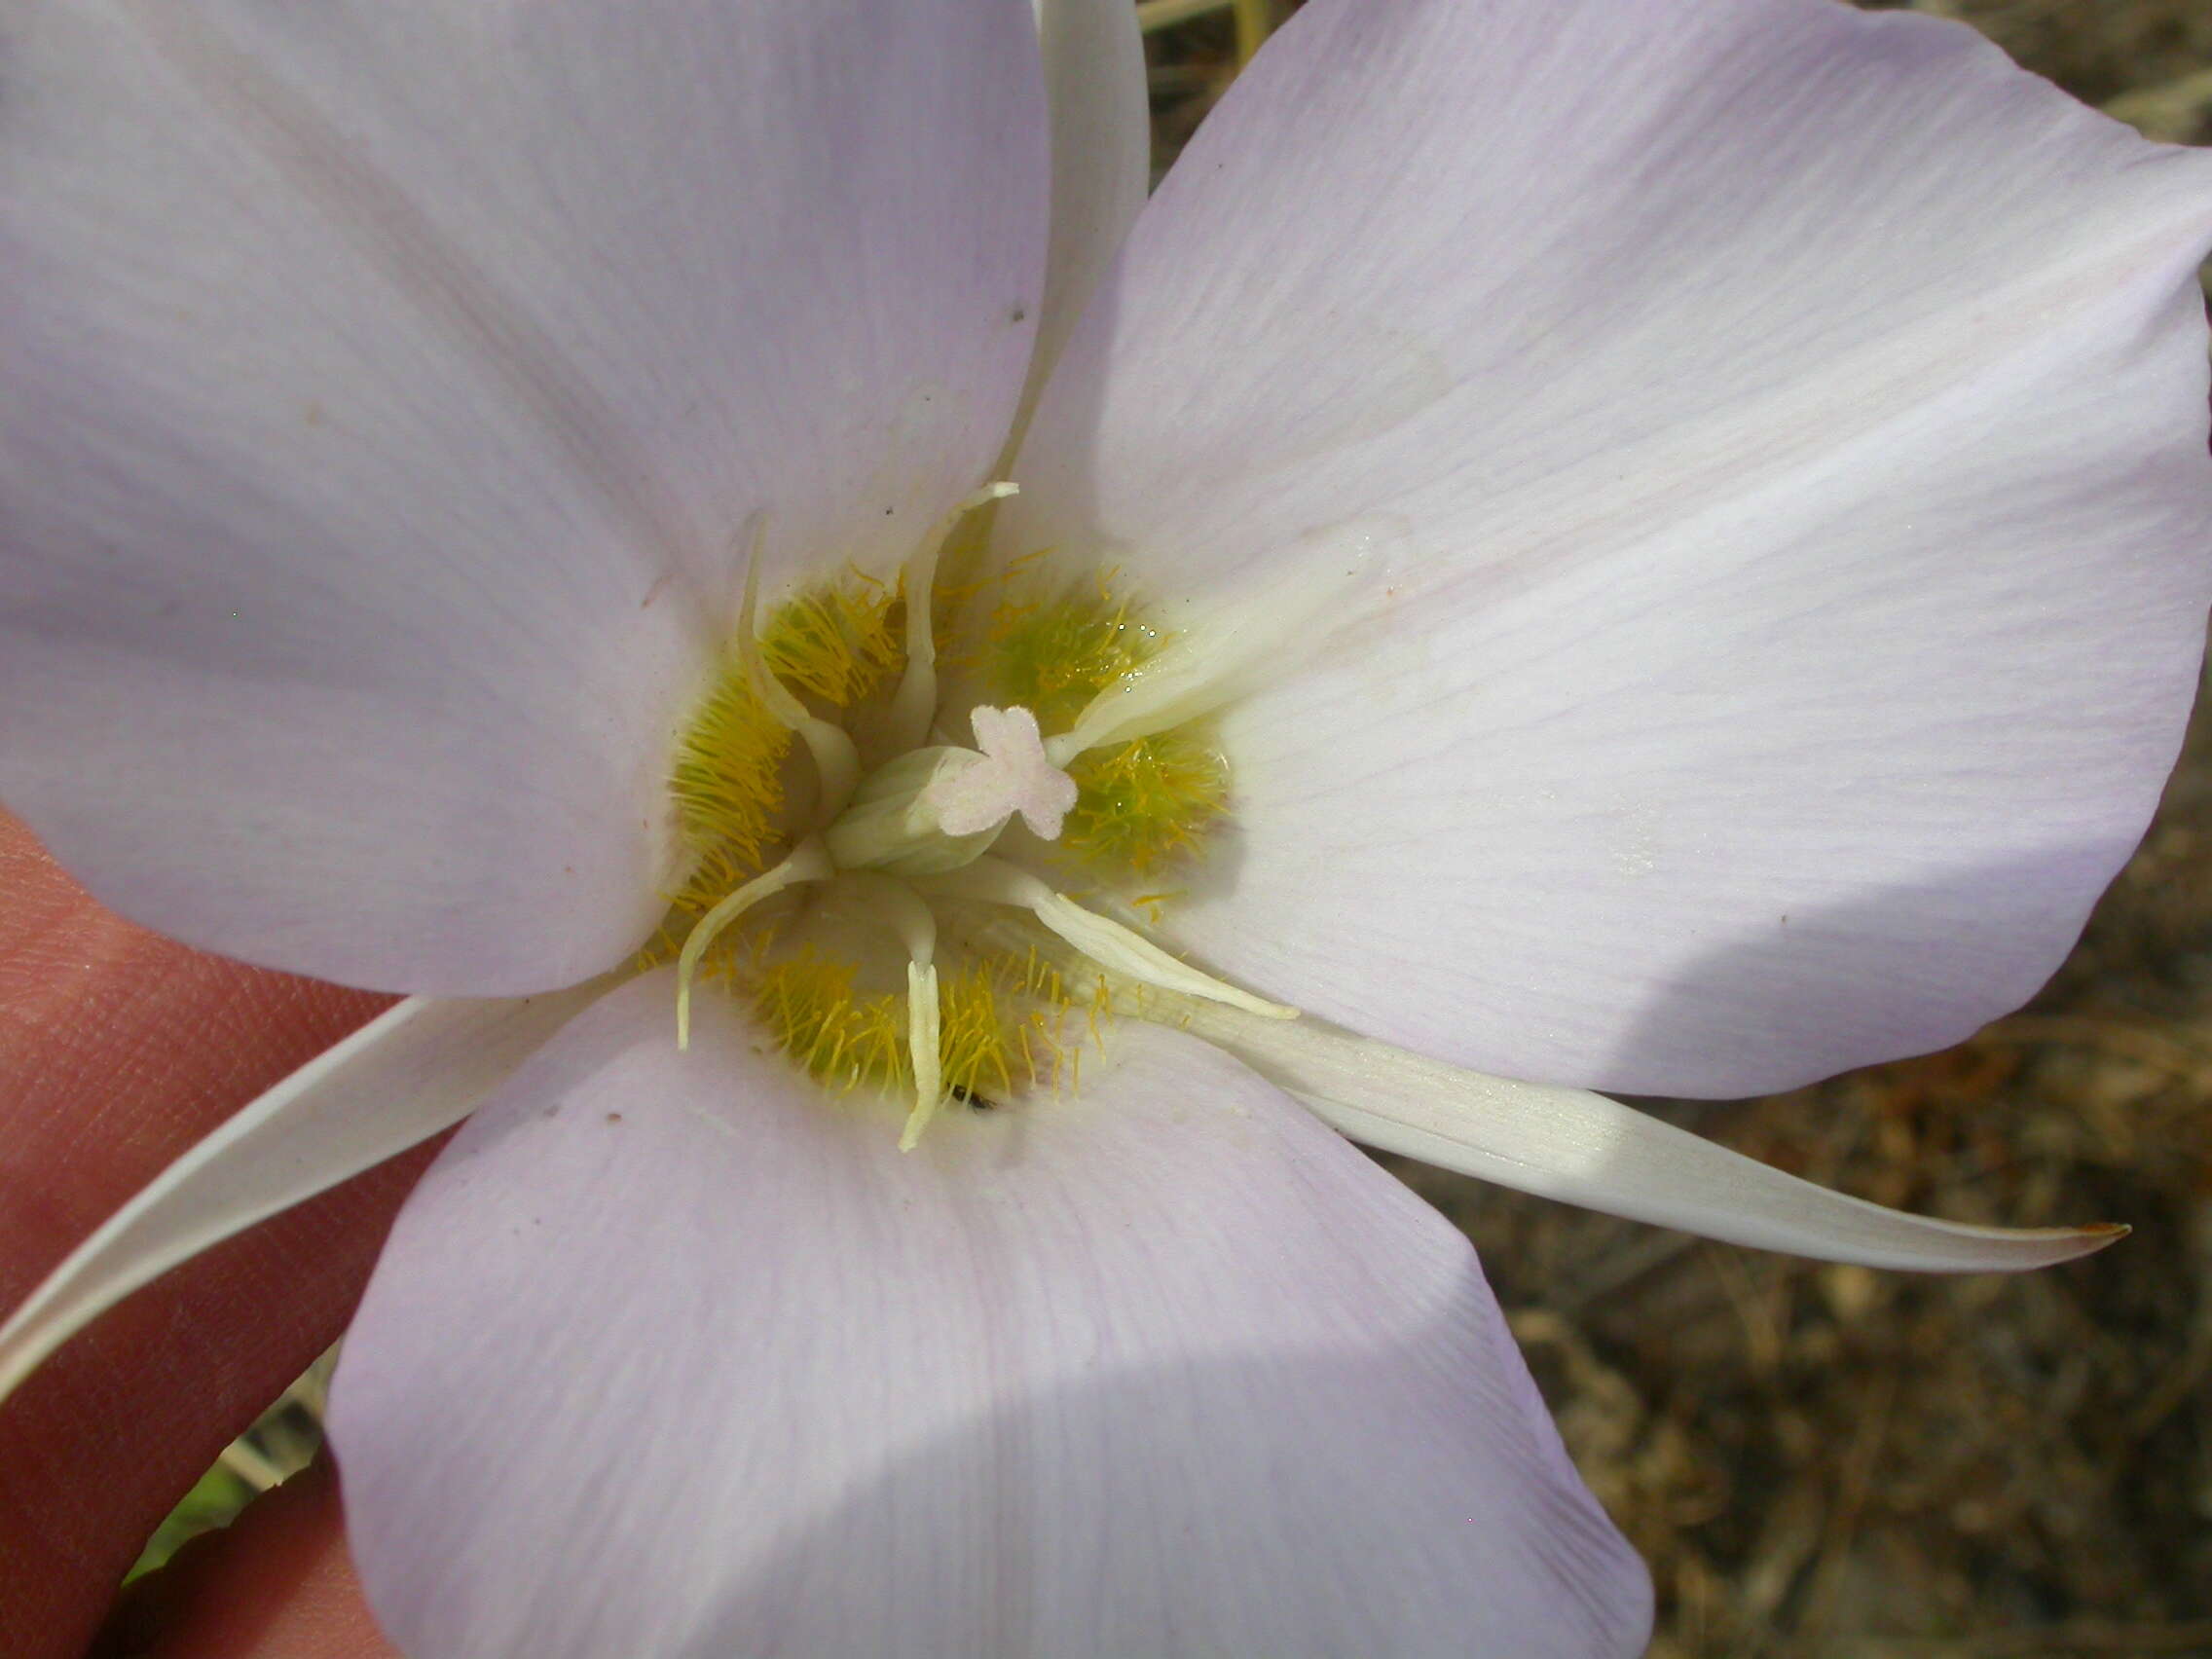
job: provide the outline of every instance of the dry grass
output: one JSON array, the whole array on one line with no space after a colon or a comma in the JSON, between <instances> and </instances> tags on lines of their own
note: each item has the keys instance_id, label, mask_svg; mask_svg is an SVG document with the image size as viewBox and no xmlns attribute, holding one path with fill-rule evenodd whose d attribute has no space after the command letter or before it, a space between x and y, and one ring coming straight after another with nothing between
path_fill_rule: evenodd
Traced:
<instances>
[{"instance_id":1,"label":"dry grass","mask_svg":"<svg viewBox=\"0 0 2212 1659\"><path fill-rule=\"evenodd\" d=\"M1658 1108L1738 1148L1862 1196L1957 1217L2033 1225L2102 1218L2128 1220L2136 1235L2092 1261L2019 1278L1930 1279L1813 1264L1692 1241L1405 1166L1404 1173L1476 1238L1590 1482L1653 1563L1664 1602L1661 1656L2212 1655L2212 732L2201 722L2158 825L2064 971L2038 1003L1958 1049L1759 1102Z\"/></svg>"}]
</instances>

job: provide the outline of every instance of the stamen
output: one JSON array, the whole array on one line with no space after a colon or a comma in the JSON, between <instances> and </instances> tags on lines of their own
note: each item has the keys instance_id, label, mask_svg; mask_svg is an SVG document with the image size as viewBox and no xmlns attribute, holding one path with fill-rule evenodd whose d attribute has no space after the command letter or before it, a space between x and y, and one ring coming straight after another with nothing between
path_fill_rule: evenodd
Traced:
<instances>
[{"instance_id":1,"label":"stamen","mask_svg":"<svg viewBox=\"0 0 2212 1659\"><path fill-rule=\"evenodd\" d=\"M923 890L943 897L1017 906L1031 911L1038 921L1098 966L1138 982L1204 1000L1223 1003L1270 1018L1294 1019L1299 1010L1268 1001L1191 967L1130 930L1075 903L1038 878L1002 860L984 857L958 870L928 878Z\"/></svg>"},{"instance_id":2,"label":"stamen","mask_svg":"<svg viewBox=\"0 0 2212 1659\"><path fill-rule=\"evenodd\" d=\"M829 880L836 871L819 840L811 837L797 846L783 862L735 890L706 913L687 936L678 961L677 999L678 1047L682 1051L688 1048L690 987L701 957L717 937L750 908L792 886L806 882Z\"/></svg>"},{"instance_id":3,"label":"stamen","mask_svg":"<svg viewBox=\"0 0 2212 1659\"><path fill-rule=\"evenodd\" d=\"M814 760L820 781L822 814L832 816L847 802L860 775L860 762L853 740L841 727L813 716L766 667L756 631L761 549L765 531L765 510L753 515L752 544L737 628L737 651L749 684L769 714L805 742Z\"/></svg>"},{"instance_id":4,"label":"stamen","mask_svg":"<svg viewBox=\"0 0 2212 1659\"><path fill-rule=\"evenodd\" d=\"M992 502L1018 494L1018 486L1007 480L990 483L956 503L935 528L906 566L903 584L906 602L905 668L890 709L890 732L897 750L916 748L926 740L937 708L938 690L935 664L935 634L932 599L938 562L944 544L963 517Z\"/></svg>"},{"instance_id":5,"label":"stamen","mask_svg":"<svg viewBox=\"0 0 2212 1659\"><path fill-rule=\"evenodd\" d=\"M1370 606L1384 582L1382 550L1403 537L1386 518L1355 519L1309 533L1270 579L1266 594L1255 602L1240 601L1209 625L1179 632L1174 642L1099 691L1069 730L1046 742L1046 753L1053 764L1064 767L1087 750L1153 735L1209 715L1264 682L1281 663L1309 661L1322 638Z\"/></svg>"},{"instance_id":6,"label":"stamen","mask_svg":"<svg viewBox=\"0 0 2212 1659\"><path fill-rule=\"evenodd\" d=\"M909 961L907 977L908 1044L915 1082L915 1099L900 1137L900 1150L911 1152L941 1103L943 1092L940 1065L940 1020L939 979L934 963Z\"/></svg>"},{"instance_id":7,"label":"stamen","mask_svg":"<svg viewBox=\"0 0 2212 1659\"><path fill-rule=\"evenodd\" d=\"M866 891L876 903L876 917L898 933L909 955L907 974L907 1039L916 1097L899 1142L903 1151L911 1151L941 1103L943 1092L940 1048L940 1005L939 977L934 962L937 921L925 903L904 883L869 870L846 871L841 879Z\"/></svg>"},{"instance_id":8,"label":"stamen","mask_svg":"<svg viewBox=\"0 0 2212 1659\"><path fill-rule=\"evenodd\" d=\"M980 671L997 695L940 708L935 617L938 576L964 517L1018 492L1000 480L958 500L903 564L897 588L861 574L779 598L763 619L765 511L751 518L736 629L701 712L682 733L671 784L697 854L655 959L677 959L678 1046L688 1050L692 987L705 972L748 998L774 1043L832 1092L866 1087L908 1097L899 1145L912 1151L950 1099L996 1104L1045 1081L1071 1082L1080 1052L1059 1041L1069 1001L1053 970L1035 979L1038 952L1083 966L1093 1038L1116 998L1187 1007L1191 998L1272 1021L1300 1014L1190 966L1151 940L1138 920L1110 920L1015 865L986 856L1010 825L1092 866L1117 885L1193 852L1227 807L1227 768L1195 719L1272 670L1289 635L1335 624L1324 603L1373 579L1362 530L1306 538L1327 571L1273 572L1256 607L1229 603L1192 637L1132 615L1102 575L1095 598L1076 592L995 609ZM860 884L850 903L789 905L773 954L718 943L754 907L802 882ZM961 924L1014 937L1011 955L964 940L960 963L940 973L935 903L940 898L1012 908ZM894 932L905 947L904 1000L881 977L883 950L851 933L873 924ZM818 799L784 802L793 739L806 743L819 783ZM960 746L938 723L970 722L976 748ZM781 864L755 875L779 840L791 848ZM843 723L858 719L869 761Z\"/></svg>"},{"instance_id":9,"label":"stamen","mask_svg":"<svg viewBox=\"0 0 2212 1659\"><path fill-rule=\"evenodd\" d=\"M909 885L903 882L871 870L843 869L838 877L841 884L865 893L874 907L873 917L898 935L910 960L926 965L933 961L938 933L935 915Z\"/></svg>"}]
</instances>

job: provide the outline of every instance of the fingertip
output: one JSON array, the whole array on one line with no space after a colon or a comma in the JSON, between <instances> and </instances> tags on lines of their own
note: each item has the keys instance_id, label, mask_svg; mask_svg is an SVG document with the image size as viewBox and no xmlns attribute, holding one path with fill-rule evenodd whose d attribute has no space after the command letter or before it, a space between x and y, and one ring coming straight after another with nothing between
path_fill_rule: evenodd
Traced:
<instances>
[{"instance_id":1,"label":"fingertip","mask_svg":"<svg viewBox=\"0 0 2212 1659\"><path fill-rule=\"evenodd\" d=\"M337 1488L327 1462L319 1461L252 1503L231 1526L186 1544L169 1565L132 1585L88 1654L88 1659L399 1659L370 1616L346 1549Z\"/></svg>"}]
</instances>

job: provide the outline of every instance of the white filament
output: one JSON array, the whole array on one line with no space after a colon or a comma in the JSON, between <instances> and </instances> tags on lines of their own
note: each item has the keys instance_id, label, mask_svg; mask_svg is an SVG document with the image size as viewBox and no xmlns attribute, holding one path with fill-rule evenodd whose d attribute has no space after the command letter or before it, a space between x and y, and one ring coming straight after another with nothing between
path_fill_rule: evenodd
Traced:
<instances>
[{"instance_id":1,"label":"white filament","mask_svg":"<svg viewBox=\"0 0 2212 1659\"><path fill-rule=\"evenodd\" d=\"M678 1049L688 1049L690 990L699 960L717 937L750 908L793 885L829 879L837 872L818 838L810 837L798 845L787 859L735 890L714 906L693 927L680 953L677 974Z\"/></svg>"},{"instance_id":2,"label":"white filament","mask_svg":"<svg viewBox=\"0 0 2212 1659\"><path fill-rule=\"evenodd\" d=\"M1205 974L1177 959L1133 931L1079 905L1038 878L1003 861L985 857L957 871L928 878L926 890L943 897L1020 907L1100 968L1139 983L1235 1008L1270 1019L1296 1019L1297 1009L1271 1002Z\"/></svg>"},{"instance_id":3,"label":"white filament","mask_svg":"<svg viewBox=\"0 0 2212 1659\"><path fill-rule=\"evenodd\" d=\"M760 557L765 526L765 512L754 514L752 543L737 628L737 650L749 685L770 716L804 741L818 770L822 799L818 810L830 817L842 810L860 777L860 762L853 739L840 727L810 714L765 665L756 637L756 620Z\"/></svg>"},{"instance_id":4,"label":"white filament","mask_svg":"<svg viewBox=\"0 0 2212 1659\"><path fill-rule=\"evenodd\" d=\"M938 972L932 963L909 961L907 978L908 1043L915 1083L915 1099L901 1134L900 1147L903 1152L912 1152L942 1100L943 1090L940 1051L940 1019Z\"/></svg>"},{"instance_id":5,"label":"white filament","mask_svg":"<svg viewBox=\"0 0 2212 1659\"><path fill-rule=\"evenodd\" d=\"M937 567L943 545L963 518L986 504L1019 494L1018 486L1007 480L990 483L955 503L913 555L905 569L903 585L907 606L905 624L905 666L891 706L890 730L896 750L908 750L922 745L938 708L933 601Z\"/></svg>"},{"instance_id":6,"label":"white filament","mask_svg":"<svg viewBox=\"0 0 2212 1659\"><path fill-rule=\"evenodd\" d=\"M873 917L898 934L907 953L907 1040L916 1094L899 1143L903 1151L912 1151L942 1100L939 975L933 961L937 940L937 920L928 906L906 883L869 870L846 871L839 881L864 892L874 904Z\"/></svg>"}]
</instances>

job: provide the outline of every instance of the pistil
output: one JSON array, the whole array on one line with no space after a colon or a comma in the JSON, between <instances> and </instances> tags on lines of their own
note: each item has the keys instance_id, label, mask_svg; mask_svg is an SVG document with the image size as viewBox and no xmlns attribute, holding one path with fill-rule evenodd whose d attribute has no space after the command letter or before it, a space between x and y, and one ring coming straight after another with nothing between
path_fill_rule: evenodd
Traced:
<instances>
[{"instance_id":1,"label":"pistil","mask_svg":"<svg viewBox=\"0 0 2212 1659\"><path fill-rule=\"evenodd\" d=\"M863 780L846 809L824 834L831 856L840 867L876 869L899 875L929 875L957 868L985 853L1016 814L1043 840L1056 839L1078 794L1073 779L1048 759L1035 718L1026 709L980 706L971 715L977 749L940 746L910 751Z\"/></svg>"}]
</instances>

